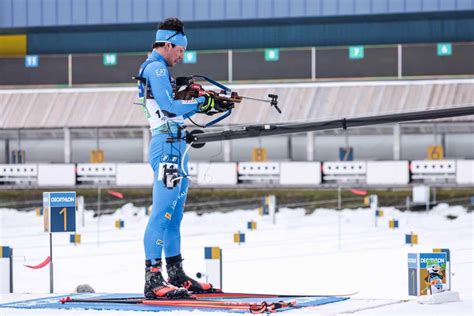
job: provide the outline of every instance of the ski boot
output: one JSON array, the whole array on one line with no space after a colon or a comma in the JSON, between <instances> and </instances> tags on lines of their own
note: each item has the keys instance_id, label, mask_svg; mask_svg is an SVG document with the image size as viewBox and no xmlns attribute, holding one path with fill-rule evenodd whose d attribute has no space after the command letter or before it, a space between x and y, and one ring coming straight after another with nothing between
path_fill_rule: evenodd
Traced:
<instances>
[{"instance_id":1,"label":"ski boot","mask_svg":"<svg viewBox=\"0 0 474 316\"><path fill-rule=\"evenodd\" d=\"M186 298L190 296L188 292L185 288L175 286L167 282L163 277L161 270L161 264L158 265L146 267L145 272L145 281L144 294L147 299L166 298Z\"/></svg>"},{"instance_id":2,"label":"ski boot","mask_svg":"<svg viewBox=\"0 0 474 316\"><path fill-rule=\"evenodd\" d=\"M181 256L175 256L177 257L167 258L167 263L166 267L167 271L169 277L168 282L175 286L184 288L192 293L201 293L214 292L212 284L208 283L199 282L186 275L183 269L182 260Z\"/></svg>"}]
</instances>

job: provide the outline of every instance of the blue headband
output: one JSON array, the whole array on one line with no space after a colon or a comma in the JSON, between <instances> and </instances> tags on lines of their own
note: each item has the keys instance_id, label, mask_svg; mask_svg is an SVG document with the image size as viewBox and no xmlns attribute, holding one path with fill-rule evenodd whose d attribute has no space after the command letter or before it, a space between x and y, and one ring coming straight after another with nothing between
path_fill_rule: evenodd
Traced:
<instances>
[{"instance_id":1,"label":"blue headband","mask_svg":"<svg viewBox=\"0 0 474 316\"><path fill-rule=\"evenodd\" d=\"M182 46L186 48L188 43L186 35L178 31L172 30L158 30L156 34L156 38L155 43L163 43L161 42L174 44L178 46Z\"/></svg>"}]
</instances>

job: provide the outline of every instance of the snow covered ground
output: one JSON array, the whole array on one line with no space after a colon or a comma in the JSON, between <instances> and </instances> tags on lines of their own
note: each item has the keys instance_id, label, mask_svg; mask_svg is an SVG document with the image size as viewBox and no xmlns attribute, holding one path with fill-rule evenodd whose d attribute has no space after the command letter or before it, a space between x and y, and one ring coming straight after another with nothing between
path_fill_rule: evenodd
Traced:
<instances>
[{"instance_id":1,"label":"snow covered ground","mask_svg":"<svg viewBox=\"0 0 474 316\"><path fill-rule=\"evenodd\" d=\"M227 213L211 213L200 216L195 213L185 213L182 229L182 244L185 269L190 276L205 271L204 246L220 246L223 250L223 287L224 291L290 294L340 294L359 292L348 301L286 312L291 314L332 315L349 313L359 315L473 315L473 214L460 207L441 204L428 213L401 212L393 208L384 208L384 217L379 219L376 227L373 213L369 209L345 210L338 212L328 209L318 209L308 216L303 209L279 209L274 225L270 218L259 216L257 210L237 210ZM77 219L77 230L82 236L82 243L78 245L69 244L69 233L53 234L54 288L55 295L72 293L78 284L89 283L97 292L142 293L144 273L142 238L147 219L145 209L126 204L114 214L95 218L86 210L84 227L80 214ZM49 266L39 270L27 269L24 264L37 265L49 255L49 234L43 232L43 219L32 212L20 212L8 209L0 209L0 244L14 248L14 294L1 294L1 303L49 296ZM408 294L407 252L430 252L433 248L450 248L452 261L452 287L461 294L461 301L439 305L423 305ZM0 309L0 315L69 315L73 316L92 315L142 315L137 312L103 311L85 311ZM405 244L405 233L418 233L419 245L411 247ZM246 233L246 242L240 245L233 243L233 234L239 230ZM205 315L217 315L225 313L191 311L178 314ZM391 218L399 220L399 229L388 229L388 222ZM119 230L113 225L116 219L125 220L125 227ZM247 230L247 221L257 221L257 230ZM448 214L458 216L453 220L446 219Z\"/></svg>"}]
</instances>

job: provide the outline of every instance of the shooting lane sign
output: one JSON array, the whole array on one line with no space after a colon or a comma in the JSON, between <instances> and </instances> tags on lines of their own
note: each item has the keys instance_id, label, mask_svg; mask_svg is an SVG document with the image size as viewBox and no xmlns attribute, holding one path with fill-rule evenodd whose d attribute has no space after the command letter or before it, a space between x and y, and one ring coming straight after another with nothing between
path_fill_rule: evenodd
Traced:
<instances>
[{"instance_id":1,"label":"shooting lane sign","mask_svg":"<svg viewBox=\"0 0 474 316\"><path fill-rule=\"evenodd\" d=\"M25 67L28 68L35 68L39 67L39 59L38 55L26 55L25 58Z\"/></svg>"},{"instance_id":2,"label":"shooting lane sign","mask_svg":"<svg viewBox=\"0 0 474 316\"><path fill-rule=\"evenodd\" d=\"M56 232L76 232L76 192L44 192L43 195L44 223L45 232L55 233Z\"/></svg>"},{"instance_id":3,"label":"shooting lane sign","mask_svg":"<svg viewBox=\"0 0 474 316\"><path fill-rule=\"evenodd\" d=\"M452 44L450 43L438 43L437 46L437 56L451 56L452 54L453 49L452 48Z\"/></svg>"},{"instance_id":4,"label":"shooting lane sign","mask_svg":"<svg viewBox=\"0 0 474 316\"><path fill-rule=\"evenodd\" d=\"M238 232L234 233L234 243L238 243L240 245L241 243L245 243L245 234L240 232L239 230Z\"/></svg>"},{"instance_id":5,"label":"shooting lane sign","mask_svg":"<svg viewBox=\"0 0 474 316\"><path fill-rule=\"evenodd\" d=\"M214 285L217 289L222 289L222 249L219 247L205 247L204 256L205 254L206 270L207 276L205 281Z\"/></svg>"},{"instance_id":6,"label":"shooting lane sign","mask_svg":"<svg viewBox=\"0 0 474 316\"><path fill-rule=\"evenodd\" d=\"M13 293L13 249L8 246L4 246L0 245L0 296L4 293Z\"/></svg>"},{"instance_id":7,"label":"shooting lane sign","mask_svg":"<svg viewBox=\"0 0 474 316\"><path fill-rule=\"evenodd\" d=\"M363 59L365 54L364 53L364 46L350 46L348 51L349 59Z\"/></svg>"},{"instance_id":8,"label":"shooting lane sign","mask_svg":"<svg viewBox=\"0 0 474 316\"><path fill-rule=\"evenodd\" d=\"M410 244L412 246L416 244L418 244L418 235L413 233L409 234L405 234L405 244ZM434 252L436 252L435 250Z\"/></svg>"},{"instance_id":9,"label":"shooting lane sign","mask_svg":"<svg viewBox=\"0 0 474 316\"><path fill-rule=\"evenodd\" d=\"M247 222L247 228L250 230L256 230L257 228L257 223L254 221L251 221Z\"/></svg>"},{"instance_id":10,"label":"shooting lane sign","mask_svg":"<svg viewBox=\"0 0 474 316\"><path fill-rule=\"evenodd\" d=\"M186 51L184 54L183 63L186 64L193 64L197 63L197 52L195 51Z\"/></svg>"},{"instance_id":11,"label":"shooting lane sign","mask_svg":"<svg viewBox=\"0 0 474 316\"><path fill-rule=\"evenodd\" d=\"M389 223L389 228L392 229L399 228L399 221L395 219L390 219L388 225Z\"/></svg>"},{"instance_id":12,"label":"shooting lane sign","mask_svg":"<svg viewBox=\"0 0 474 316\"><path fill-rule=\"evenodd\" d=\"M117 54L115 53L107 53L103 54L103 65L106 66L116 66L118 61Z\"/></svg>"},{"instance_id":13,"label":"shooting lane sign","mask_svg":"<svg viewBox=\"0 0 474 316\"><path fill-rule=\"evenodd\" d=\"M443 160L444 158L444 149L442 145L431 145L433 146L429 146L427 150L427 156L428 160Z\"/></svg>"},{"instance_id":14,"label":"shooting lane sign","mask_svg":"<svg viewBox=\"0 0 474 316\"><path fill-rule=\"evenodd\" d=\"M265 61L270 62L279 61L279 49L277 48L269 48L264 50L264 57Z\"/></svg>"},{"instance_id":15,"label":"shooting lane sign","mask_svg":"<svg viewBox=\"0 0 474 316\"><path fill-rule=\"evenodd\" d=\"M82 243L81 242L81 234L78 234L74 233L76 234L71 234L70 237L70 243L74 244L75 245Z\"/></svg>"},{"instance_id":16,"label":"shooting lane sign","mask_svg":"<svg viewBox=\"0 0 474 316\"><path fill-rule=\"evenodd\" d=\"M52 234L58 232L76 232L76 192L43 192L44 225L45 232L49 232L50 250L50 263L49 261L50 269L50 294L54 293L53 264L53 247Z\"/></svg>"},{"instance_id":17,"label":"shooting lane sign","mask_svg":"<svg viewBox=\"0 0 474 316\"><path fill-rule=\"evenodd\" d=\"M428 295L445 291L448 288L446 284L446 275L450 272L446 270L447 254L443 252L440 253L409 253L408 256L408 295L415 296Z\"/></svg>"}]
</instances>

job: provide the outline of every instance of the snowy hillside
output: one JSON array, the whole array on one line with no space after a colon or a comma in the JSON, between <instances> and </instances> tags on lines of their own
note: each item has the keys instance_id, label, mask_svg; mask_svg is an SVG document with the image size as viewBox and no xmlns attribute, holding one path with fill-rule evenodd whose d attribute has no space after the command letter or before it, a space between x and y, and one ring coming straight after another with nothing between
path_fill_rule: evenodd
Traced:
<instances>
[{"instance_id":1,"label":"snowy hillside","mask_svg":"<svg viewBox=\"0 0 474 316\"><path fill-rule=\"evenodd\" d=\"M319 209L307 216L304 209L279 209L274 225L270 218L259 216L257 210L237 210L227 213L210 213L199 216L194 213L186 213L182 224L184 266L188 274L193 276L198 272L205 272L204 246L220 246L223 252L223 290L228 291L291 294L340 294L359 292L349 300L308 309L288 311L284 313L319 315L353 313L357 315L414 315L418 314L457 315L473 315L473 214L460 207L441 204L428 213L401 212L393 208L384 208L384 217L378 219L376 227L373 212L367 209L337 211L326 209ZM145 209L126 204L113 215L92 218L92 212L86 212L83 227L81 215L77 219L78 232L83 236L80 245L69 244L69 233L53 234L54 292L60 294L72 293L78 284L89 283L97 292L124 293L139 293L143 291L144 263L142 239L147 219ZM32 212L20 212L8 209L0 209L0 244L14 249L14 276L15 294L2 294L0 303L49 296L49 267L37 270L28 269L24 265L37 265L49 255L49 234L43 232L43 219ZM407 252L430 252L433 248L447 248L451 250L453 290L460 292L461 302L438 305L423 305L416 302L416 298L408 297ZM140 315L136 312L0 309L0 315L105 315ZM405 233L418 233L419 245L411 247L405 244ZM239 230L246 234L246 242L240 245L233 243L233 234ZM387 222L397 218L399 229L390 229ZM257 230L247 230L247 221L257 221ZM124 220L124 229L117 229L114 224L117 219ZM187 314L207 314L194 311ZM455 219L449 220L446 215L452 215Z\"/></svg>"}]
</instances>

